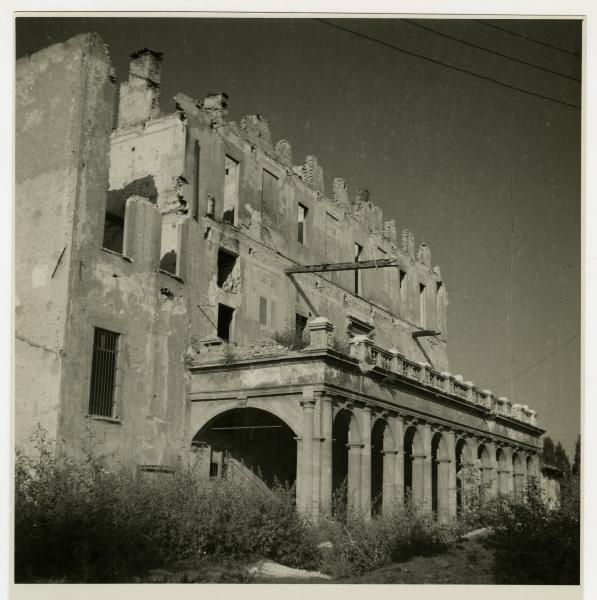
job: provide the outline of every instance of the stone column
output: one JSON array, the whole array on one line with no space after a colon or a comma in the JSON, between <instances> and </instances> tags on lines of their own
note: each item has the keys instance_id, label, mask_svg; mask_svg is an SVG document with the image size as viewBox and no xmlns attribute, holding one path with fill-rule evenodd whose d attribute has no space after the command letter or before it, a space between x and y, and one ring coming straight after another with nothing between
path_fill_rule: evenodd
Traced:
<instances>
[{"instance_id":1,"label":"stone column","mask_svg":"<svg viewBox=\"0 0 597 600\"><path fill-rule=\"evenodd\" d=\"M320 496L321 512L326 512L331 510L332 493L332 434L333 418L332 401L328 398L323 396L321 399L321 436L320 459Z\"/></svg>"},{"instance_id":2,"label":"stone column","mask_svg":"<svg viewBox=\"0 0 597 600\"><path fill-rule=\"evenodd\" d=\"M396 484L395 480L396 470L395 465L397 452L393 449L389 449L387 450L383 450L383 476L382 499L382 514L390 514L396 505Z\"/></svg>"},{"instance_id":3,"label":"stone column","mask_svg":"<svg viewBox=\"0 0 597 600\"><path fill-rule=\"evenodd\" d=\"M477 457L478 447L478 443L475 438L469 437L466 440L466 456L463 455L463 468L462 491L462 503L464 510L468 507L477 493L480 474Z\"/></svg>"},{"instance_id":4,"label":"stone column","mask_svg":"<svg viewBox=\"0 0 597 600\"><path fill-rule=\"evenodd\" d=\"M432 511L432 463L433 458L432 453L432 436L431 425L426 423L422 426L424 459L423 476L423 504L425 511L430 512Z\"/></svg>"},{"instance_id":5,"label":"stone column","mask_svg":"<svg viewBox=\"0 0 597 600\"><path fill-rule=\"evenodd\" d=\"M415 505L424 509L424 501L425 455L421 454L412 454L412 499Z\"/></svg>"},{"instance_id":6,"label":"stone column","mask_svg":"<svg viewBox=\"0 0 597 600\"><path fill-rule=\"evenodd\" d=\"M457 514L457 491L456 468L456 445L455 434L453 430L447 430L445 434L448 452L448 457L450 461L448 471L448 496L447 509L449 518L456 518Z\"/></svg>"},{"instance_id":7,"label":"stone column","mask_svg":"<svg viewBox=\"0 0 597 600\"><path fill-rule=\"evenodd\" d=\"M395 436L394 441L396 452L394 464L395 470L394 478L395 486L395 494L393 499L396 507L403 506L404 502L404 424L402 416L396 416L394 420L395 430Z\"/></svg>"},{"instance_id":8,"label":"stone column","mask_svg":"<svg viewBox=\"0 0 597 600\"><path fill-rule=\"evenodd\" d=\"M452 516L450 512L450 473L452 465L451 461L448 457L447 459L438 459L437 480L437 491L438 497L437 510L438 520L445 522L450 520Z\"/></svg>"},{"instance_id":9,"label":"stone column","mask_svg":"<svg viewBox=\"0 0 597 600\"><path fill-rule=\"evenodd\" d=\"M360 421L362 446L361 455L361 479L360 500L361 508L364 518L368 519L371 515L371 410L367 406L358 411L361 417Z\"/></svg>"},{"instance_id":10,"label":"stone column","mask_svg":"<svg viewBox=\"0 0 597 600\"><path fill-rule=\"evenodd\" d=\"M348 506L355 510L360 510L361 502L360 498L361 482L361 454L362 444L358 443L348 443L348 470L347 493Z\"/></svg>"},{"instance_id":11,"label":"stone column","mask_svg":"<svg viewBox=\"0 0 597 600\"><path fill-rule=\"evenodd\" d=\"M314 472L313 455L314 410L315 404L315 400L304 396L301 401L301 405L303 410L303 419L300 467L300 479L297 479L297 490L301 490L299 497L301 501L297 508L307 516L311 517L313 513L314 500L313 495L313 476Z\"/></svg>"},{"instance_id":12,"label":"stone column","mask_svg":"<svg viewBox=\"0 0 597 600\"><path fill-rule=\"evenodd\" d=\"M483 473L483 477L482 477L484 492L489 497L495 497L497 494L497 490L498 486L497 477L496 447L494 442L487 442L486 447L488 451L490 464L486 466L482 466Z\"/></svg>"}]
</instances>

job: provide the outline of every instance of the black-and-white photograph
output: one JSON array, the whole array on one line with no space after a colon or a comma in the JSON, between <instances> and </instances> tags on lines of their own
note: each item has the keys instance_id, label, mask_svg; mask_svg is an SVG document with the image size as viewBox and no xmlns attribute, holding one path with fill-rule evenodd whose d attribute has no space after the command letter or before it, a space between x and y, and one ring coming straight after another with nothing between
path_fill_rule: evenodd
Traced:
<instances>
[{"instance_id":1,"label":"black-and-white photograph","mask_svg":"<svg viewBox=\"0 0 597 600\"><path fill-rule=\"evenodd\" d=\"M11 578L18 584L442 584L580 586L581 559L581 193L583 25L582 17L276 15L23 14L16 16L14 238L13 545Z\"/></svg>"}]
</instances>

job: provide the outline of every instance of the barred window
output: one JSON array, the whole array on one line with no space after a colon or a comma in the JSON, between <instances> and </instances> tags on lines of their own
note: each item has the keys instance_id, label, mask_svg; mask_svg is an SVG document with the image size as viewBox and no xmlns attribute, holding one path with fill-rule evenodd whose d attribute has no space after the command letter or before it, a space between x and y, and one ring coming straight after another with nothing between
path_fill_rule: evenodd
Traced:
<instances>
[{"instance_id":1,"label":"barred window","mask_svg":"<svg viewBox=\"0 0 597 600\"><path fill-rule=\"evenodd\" d=\"M115 385L116 381L117 359L120 334L99 328L95 328L94 336L91 379L89 402L89 415L112 417L113 413Z\"/></svg>"},{"instance_id":2,"label":"barred window","mask_svg":"<svg viewBox=\"0 0 597 600\"><path fill-rule=\"evenodd\" d=\"M259 321L260 325L265 326L267 325L267 299L263 297L260 297L259 312Z\"/></svg>"}]
</instances>

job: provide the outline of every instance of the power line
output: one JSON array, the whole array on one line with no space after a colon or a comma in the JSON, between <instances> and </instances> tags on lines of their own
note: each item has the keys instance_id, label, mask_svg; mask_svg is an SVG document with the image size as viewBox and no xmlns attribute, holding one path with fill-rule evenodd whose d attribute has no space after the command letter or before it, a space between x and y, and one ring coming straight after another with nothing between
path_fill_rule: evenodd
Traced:
<instances>
[{"instance_id":1,"label":"power line","mask_svg":"<svg viewBox=\"0 0 597 600\"><path fill-rule=\"evenodd\" d=\"M400 47L390 43L350 29L323 19L314 19L321 23L384 46L405 54L466 74L494 83L503 87L556 103L576 109L582 108L578 105L555 99L538 93L514 86L493 78L435 59Z\"/></svg>"},{"instance_id":2,"label":"power line","mask_svg":"<svg viewBox=\"0 0 597 600\"><path fill-rule=\"evenodd\" d=\"M580 332L571 338L555 349L546 355L538 361L522 371L510 378L492 386L496 388L506 383L510 382L531 370L546 360L572 342L580 336Z\"/></svg>"},{"instance_id":3,"label":"power line","mask_svg":"<svg viewBox=\"0 0 597 600\"><path fill-rule=\"evenodd\" d=\"M563 52L576 57L581 57L581 54L548 43L529 36L512 31L508 29L483 20L476 20L477 22L482 24L488 27L501 31L513 36L556 50Z\"/></svg>"},{"instance_id":4,"label":"power line","mask_svg":"<svg viewBox=\"0 0 597 600\"><path fill-rule=\"evenodd\" d=\"M440 36L483 51L511 61L524 65L532 67L539 70L559 76L578 82L582 81L579 78L542 66L532 62L526 61L474 43L441 31L426 26L409 19L403 19L408 23L413 26L435 34Z\"/></svg>"}]
</instances>

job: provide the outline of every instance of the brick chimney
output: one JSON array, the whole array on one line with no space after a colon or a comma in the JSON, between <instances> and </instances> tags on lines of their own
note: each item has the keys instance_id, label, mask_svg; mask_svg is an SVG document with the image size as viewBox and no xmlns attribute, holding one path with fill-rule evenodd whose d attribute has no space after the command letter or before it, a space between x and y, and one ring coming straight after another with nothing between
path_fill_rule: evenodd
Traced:
<instances>
[{"instance_id":1,"label":"brick chimney","mask_svg":"<svg viewBox=\"0 0 597 600\"><path fill-rule=\"evenodd\" d=\"M141 124L159 115L159 101L161 89L161 67L162 53L148 49L142 49L131 54L129 68L129 81L121 84L118 123L119 129Z\"/></svg>"}]
</instances>

